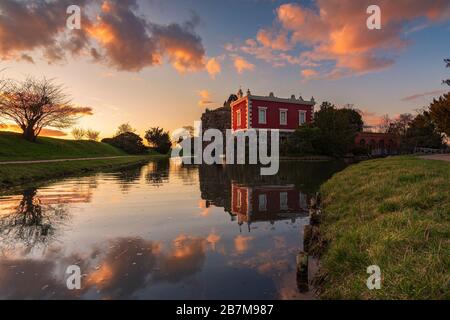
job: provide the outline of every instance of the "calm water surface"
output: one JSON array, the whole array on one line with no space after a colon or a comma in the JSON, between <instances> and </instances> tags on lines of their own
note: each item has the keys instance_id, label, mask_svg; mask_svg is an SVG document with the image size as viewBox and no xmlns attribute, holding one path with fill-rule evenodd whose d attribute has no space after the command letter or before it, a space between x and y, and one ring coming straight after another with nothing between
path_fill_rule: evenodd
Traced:
<instances>
[{"instance_id":1,"label":"calm water surface","mask_svg":"<svg viewBox=\"0 0 450 320\"><path fill-rule=\"evenodd\" d=\"M303 226L308 223L308 204L311 196L323 182L345 166L341 163L329 162L318 163L282 162L278 176L261 177L257 167L231 166L183 166L172 160L164 160L122 171L67 179L26 189L17 194L0 197L0 299L59 299L297 299L312 298L313 294L297 283L296 256L302 249ZM79 265L82 271L82 290L67 290L65 270L70 265Z\"/></svg>"}]
</instances>

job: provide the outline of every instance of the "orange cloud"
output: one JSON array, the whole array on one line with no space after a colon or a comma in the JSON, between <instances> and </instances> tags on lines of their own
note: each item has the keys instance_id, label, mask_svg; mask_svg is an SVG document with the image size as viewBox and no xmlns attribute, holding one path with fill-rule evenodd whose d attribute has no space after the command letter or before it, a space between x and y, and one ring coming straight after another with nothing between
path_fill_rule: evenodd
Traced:
<instances>
[{"instance_id":1,"label":"orange cloud","mask_svg":"<svg viewBox=\"0 0 450 320\"><path fill-rule=\"evenodd\" d=\"M400 0L396 1L386 0L362 0L358 1L350 0L316 0L313 7L294 3L283 4L276 9L276 20L273 25L278 26L278 30L273 30L269 32L263 28L257 33L256 38L260 46L256 44L256 40L247 40L239 50L255 56L260 59L271 62L275 66L290 64L295 64L303 66L322 66L320 77L334 79L346 76L357 75L386 69L394 64L393 52L406 48L409 44L408 40L403 37L407 34L406 25L412 30L416 30L418 24L427 26L445 19L450 18L450 1ZM366 21L369 16L366 12L367 7L373 4L379 5L382 13L382 30L369 30L366 25ZM308 48L299 57L291 56L286 52L298 45ZM335 63L330 69L329 65L330 61Z\"/></svg>"},{"instance_id":2,"label":"orange cloud","mask_svg":"<svg viewBox=\"0 0 450 320\"><path fill-rule=\"evenodd\" d=\"M365 126L370 127L377 127L381 125L385 119L386 116L384 115L377 114L377 113L365 110L360 110L360 113L363 119Z\"/></svg>"},{"instance_id":3,"label":"orange cloud","mask_svg":"<svg viewBox=\"0 0 450 320\"><path fill-rule=\"evenodd\" d=\"M241 74L245 71L253 71L255 67L252 63L248 62L247 60L242 57L238 56L237 56L235 57L234 58L234 65L238 73Z\"/></svg>"},{"instance_id":4,"label":"orange cloud","mask_svg":"<svg viewBox=\"0 0 450 320\"><path fill-rule=\"evenodd\" d=\"M208 73L211 77L213 79L215 79L216 75L220 73L221 73L221 66L217 58L211 58L207 61L206 65L206 69Z\"/></svg>"},{"instance_id":5,"label":"orange cloud","mask_svg":"<svg viewBox=\"0 0 450 320\"><path fill-rule=\"evenodd\" d=\"M292 48L291 44L289 43L289 39L287 33L288 32L283 31L277 34L273 32L265 30L266 29L262 29L257 33L257 37L258 42L262 44L264 47L268 47L274 50L277 50L286 51Z\"/></svg>"},{"instance_id":6,"label":"orange cloud","mask_svg":"<svg viewBox=\"0 0 450 320\"><path fill-rule=\"evenodd\" d=\"M42 129L39 135L40 136L53 137L63 137L67 136L67 133L63 132L64 131L58 130L45 128L43 129ZM10 131L19 133L23 133L20 127L16 125L14 125L0 124L0 131Z\"/></svg>"},{"instance_id":7,"label":"orange cloud","mask_svg":"<svg viewBox=\"0 0 450 320\"><path fill-rule=\"evenodd\" d=\"M85 0L37 1L37 3L17 0L1 0L0 5L0 59L21 59L30 62L34 61L30 53L36 54L39 50L45 59L51 63L65 60L66 54L91 56L94 62L106 63L117 70L135 72L145 68L160 65L165 59L180 73L205 70L205 50L201 39L194 30L198 23L198 17L194 16L191 20L181 23L174 23L163 25L151 22L138 13L139 7L137 0L107 0L102 2L99 9L96 5L97 1L93 2ZM69 33L66 27L66 15L60 13L65 11L69 5L78 5L82 8L83 16L83 28Z\"/></svg>"},{"instance_id":8,"label":"orange cloud","mask_svg":"<svg viewBox=\"0 0 450 320\"><path fill-rule=\"evenodd\" d=\"M213 102L210 97L210 93L206 90L199 90L198 93L200 97L198 104L200 107L204 107L213 103Z\"/></svg>"},{"instance_id":9,"label":"orange cloud","mask_svg":"<svg viewBox=\"0 0 450 320\"><path fill-rule=\"evenodd\" d=\"M317 76L318 72L316 70L312 69L306 69L301 71L302 76L307 79L310 78Z\"/></svg>"}]
</instances>

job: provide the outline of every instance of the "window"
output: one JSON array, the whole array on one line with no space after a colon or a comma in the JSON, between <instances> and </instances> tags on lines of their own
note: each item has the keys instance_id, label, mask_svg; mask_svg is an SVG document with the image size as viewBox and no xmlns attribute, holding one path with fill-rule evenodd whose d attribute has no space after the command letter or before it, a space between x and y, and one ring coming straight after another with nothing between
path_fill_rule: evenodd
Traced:
<instances>
[{"instance_id":1,"label":"window","mask_svg":"<svg viewBox=\"0 0 450 320\"><path fill-rule=\"evenodd\" d=\"M236 113L237 121L237 126L241 126L241 112L239 109Z\"/></svg>"},{"instance_id":2,"label":"window","mask_svg":"<svg viewBox=\"0 0 450 320\"><path fill-rule=\"evenodd\" d=\"M306 111L300 110L299 113L299 125L302 125L306 123Z\"/></svg>"},{"instance_id":3,"label":"window","mask_svg":"<svg viewBox=\"0 0 450 320\"><path fill-rule=\"evenodd\" d=\"M266 194L260 194L259 197L259 211L266 211L267 209L267 198Z\"/></svg>"},{"instance_id":4,"label":"window","mask_svg":"<svg viewBox=\"0 0 450 320\"><path fill-rule=\"evenodd\" d=\"M288 210L288 193L286 192L281 192L280 195L280 210Z\"/></svg>"},{"instance_id":5,"label":"window","mask_svg":"<svg viewBox=\"0 0 450 320\"><path fill-rule=\"evenodd\" d=\"M258 110L258 122L261 124L266 124L267 122L266 113L267 115L267 108L263 107L259 107Z\"/></svg>"},{"instance_id":6,"label":"window","mask_svg":"<svg viewBox=\"0 0 450 320\"><path fill-rule=\"evenodd\" d=\"M287 125L287 110L281 109L280 110L280 125Z\"/></svg>"}]
</instances>

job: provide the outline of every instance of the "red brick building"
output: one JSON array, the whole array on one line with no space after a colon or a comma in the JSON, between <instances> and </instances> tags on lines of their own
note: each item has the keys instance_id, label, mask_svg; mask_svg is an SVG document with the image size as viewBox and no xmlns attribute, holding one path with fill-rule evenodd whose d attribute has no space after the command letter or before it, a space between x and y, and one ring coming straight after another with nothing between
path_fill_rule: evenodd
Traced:
<instances>
[{"instance_id":1,"label":"red brick building","mask_svg":"<svg viewBox=\"0 0 450 320\"><path fill-rule=\"evenodd\" d=\"M240 225L244 223L250 224L254 222L268 221L273 223L278 220L295 219L300 216L304 216L308 215L308 197L296 189L294 185L263 185L257 186L241 185L232 182L232 189L231 214L236 216Z\"/></svg>"},{"instance_id":2,"label":"red brick building","mask_svg":"<svg viewBox=\"0 0 450 320\"><path fill-rule=\"evenodd\" d=\"M378 156L383 155L398 154L400 141L395 135L384 133L361 132L356 135L355 140L355 145L362 147L367 149L371 155L376 155Z\"/></svg>"},{"instance_id":3,"label":"red brick building","mask_svg":"<svg viewBox=\"0 0 450 320\"><path fill-rule=\"evenodd\" d=\"M313 118L315 101L313 97L310 101L305 100L301 97L297 98L293 95L289 99L275 97L273 93L270 93L269 96L260 96L252 95L249 90L245 97L240 89L238 93L238 99L231 104L231 125L233 131L252 129L278 129L282 132L292 132L303 124L312 122Z\"/></svg>"}]
</instances>

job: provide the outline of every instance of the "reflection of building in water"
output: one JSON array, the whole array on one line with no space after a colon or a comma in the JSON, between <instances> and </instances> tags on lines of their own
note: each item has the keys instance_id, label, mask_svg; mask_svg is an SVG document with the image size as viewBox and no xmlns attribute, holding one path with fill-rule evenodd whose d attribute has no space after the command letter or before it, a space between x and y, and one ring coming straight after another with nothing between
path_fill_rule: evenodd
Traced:
<instances>
[{"instance_id":1,"label":"reflection of building in water","mask_svg":"<svg viewBox=\"0 0 450 320\"><path fill-rule=\"evenodd\" d=\"M308 199L306 195L298 191L294 185L261 185L257 186L247 185L240 185L232 182L232 209L231 213L237 217L239 225L246 223L249 225L254 222L269 221L273 224L276 221L290 219L293 223L300 216L304 216L308 214Z\"/></svg>"},{"instance_id":2,"label":"reflection of building in water","mask_svg":"<svg viewBox=\"0 0 450 320\"><path fill-rule=\"evenodd\" d=\"M206 200L206 207L213 206L220 207L224 208L225 211L230 212L231 207L230 202L231 197L230 194L230 187L231 183L226 171L220 166L213 166L203 165L198 167L199 173L199 177L201 197L204 200Z\"/></svg>"}]
</instances>

